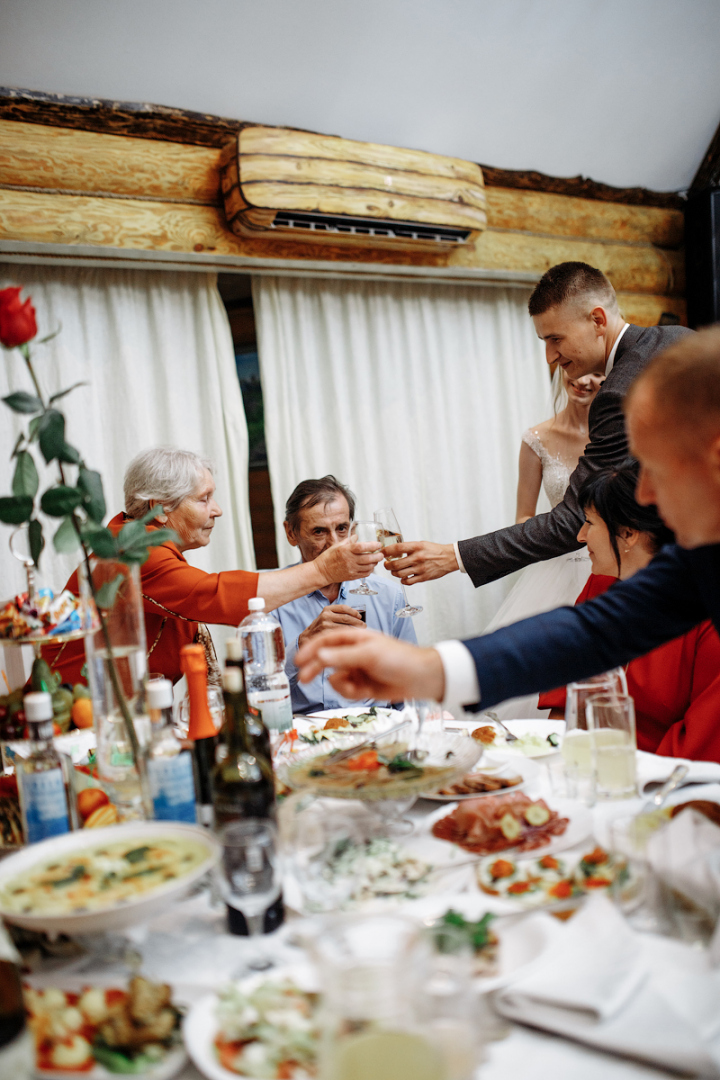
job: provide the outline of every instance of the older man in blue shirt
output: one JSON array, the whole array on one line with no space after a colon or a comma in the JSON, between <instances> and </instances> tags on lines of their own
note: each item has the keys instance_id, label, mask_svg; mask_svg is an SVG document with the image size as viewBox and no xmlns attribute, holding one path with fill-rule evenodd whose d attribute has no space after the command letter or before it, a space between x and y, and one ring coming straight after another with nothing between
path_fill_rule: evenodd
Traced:
<instances>
[{"instance_id":1,"label":"older man in blue shirt","mask_svg":"<svg viewBox=\"0 0 720 1080\"><path fill-rule=\"evenodd\" d=\"M290 681L293 712L299 714L334 708L357 706L358 702L345 699L331 687L325 670L310 683L300 684L294 660L298 647L323 630L347 626L358 627L362 626L361 607L366 611L366 626L408 642L416 643L416 634L410 618L397 618L395 612L405 604L400 589L393 581L374 576L369 583L376 595L354 595L349 591L357 585L352 582L334 583L278 608L274 613L281 623L286 647L286 672ZM289 543L299 549L302 563L312 561L333 544L345 542L349 536L355 510L355 496L331 474L319 479L307 480L298 485L287 502L284 525ZM368 698L364 704L389 704Z\"/></svg>"}]
</instances>

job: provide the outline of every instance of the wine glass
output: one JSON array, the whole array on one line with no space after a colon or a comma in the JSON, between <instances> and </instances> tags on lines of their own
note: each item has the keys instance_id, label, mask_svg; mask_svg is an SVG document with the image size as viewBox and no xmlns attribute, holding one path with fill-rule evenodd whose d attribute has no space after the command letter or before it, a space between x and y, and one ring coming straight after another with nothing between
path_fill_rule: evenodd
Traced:
<instances>
[{"instance_id":1,"label":"wine glass","mask_svg":"<svg viewBox=\"0 0 720 1080\"><path fill-rule=\"evenodd\" d=\"M392 508L389 507L374 511L374 520L379 526L378 538L383 547L402 542L403 538L401 530ZM423 610L422 606L410 604L404 583L400 582L405 602L404 606L395 612L396 616L402 618L412 617ZM390 557L388 561L393 561Z\"/></svg>"},{"instance_id":2,"label":"wine glass","mask_svg":"<svg viewBox=\"0 0 720 1080\"><path fill-rule=\"evenodd\" d=\"M262 935L265 910L279 898L281 884L281 870L276 825L271 819L252 818L230 822L219 832L219 839L223 850L217 873L217 883L224 903L244 914L250 938ZM259 954L249 960L247 966L252 970L264 970L272 965L268 959Z\"/></svg>"},{"instance_id":3,"label":"wine glass","mask_svg":"<svg viewBox=\"0 0 720 1080\"><path fill-rule=\"evenodd\" d=\"M376 521L367 521L359 520L352 523L351 531L351 538L356 542L363 543L370 542L377 543L380 539L378 526ZM368 584L366 579L362 579L361 585L357 588L348 590L351 594L357 594L366 596L371 595L378 595L376 590L371 589Z\"/></svg>"}]
</instances>

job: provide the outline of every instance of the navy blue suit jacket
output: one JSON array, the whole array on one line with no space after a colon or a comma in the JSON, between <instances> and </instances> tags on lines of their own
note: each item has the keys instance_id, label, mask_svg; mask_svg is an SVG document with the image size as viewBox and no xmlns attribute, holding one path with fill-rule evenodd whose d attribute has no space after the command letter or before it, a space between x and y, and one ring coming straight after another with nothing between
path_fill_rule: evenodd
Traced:
<instances>
[{"instance_id":1,"label":"navy blue suit jacket","mask_svg":"<svg viewBox=\"0 0 720 1080\"><path fill-rule=\"evenodd\" d=\"M488 635L464 641L476 664L482 701L469 709L488 709L499 702L512 697L548 690L620 666L687 632L691 628L709 617L720 634L720 544L687 550L674 545L663 548L648 566L628 580L614 584L604 595L576 607L565 607L510 625Z\"/></svg>"}]
</instances>

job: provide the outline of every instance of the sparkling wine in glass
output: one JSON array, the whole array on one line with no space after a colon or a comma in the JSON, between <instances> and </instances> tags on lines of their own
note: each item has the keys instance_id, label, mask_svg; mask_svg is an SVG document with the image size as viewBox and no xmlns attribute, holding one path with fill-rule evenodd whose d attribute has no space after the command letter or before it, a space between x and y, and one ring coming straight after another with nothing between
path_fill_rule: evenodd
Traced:
<instances>
[{"instance_id":1,"label":"sparkling wine in glass","mask_svg":"<svg viewBox=\"0 0 720 1080\"><path fill-rule=\"evenodd\" d=\"M392 508L388 507L374 511L374 520L379 525L378 538L383 547L402 542L403 538L401 529ZM422 606L410 604L404 583L400 582L405 602L404 606L395 612L396 617L409 618L423 611ZM398 557L388 557L389 562Z\"/></svg>"},{"instance_id":2,"label":"sparkling wine in glass","mask_svg":"<svg viewBox=\"0 0 720 1080\"><path fill-rule=\"evenodd\" d=\"M249 936L257 938L262 934L265 911L279 898L281 884L281 869L276 826L271 819L249 818L230 822L220 830L219 839L222 846L222 854L218 872L219 890L226 905L242 912L247 923ZM271 962L259 953L250 959L247 966L253 970L262 970L271 966Z\"/></svg>"},{"instance_id":3,"label":"sparkling wine in glass","mask_svg":"<svg viewBox=\"0 0 720 1080\"><path fill-rule=\"evenodd\" d=\"M365 521L359 520L354 522L351 528L351 540L355 542L362 543L371 542L376 543L380 540L378 524L374 521ZM348 590L350 593L367 596L372 595L378 595L376 590L370 588L366 579L362 579L361 584L356 588Z\"/></svg>"}]
</instances>

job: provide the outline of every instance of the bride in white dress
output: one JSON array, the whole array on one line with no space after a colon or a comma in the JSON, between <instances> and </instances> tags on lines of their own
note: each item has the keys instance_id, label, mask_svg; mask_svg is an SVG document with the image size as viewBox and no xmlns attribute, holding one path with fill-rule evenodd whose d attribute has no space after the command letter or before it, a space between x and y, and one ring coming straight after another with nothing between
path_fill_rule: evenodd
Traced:
<instances>
[{"instance_id":1,"label":"bride in white dress","mask_svg":"<svg viewBox=\"0 0 720 1080\"><path fill-rule=\"evenodd\" d=\"M570 479L588 440L588 411L603 381L602 376L592 375L571 381L560 368L556 406L564 403L555 416L523 432L519 462L516 522L523 522L536 514L541 485L552 508L561 502ZM564 605L573 605L592 569L585 548L527 566L483 633L487 633L524 618ZM537 710L537 694L510 700L492 710L501 720L547 716L549 712Z\"/></svg>"}]
</instances>

